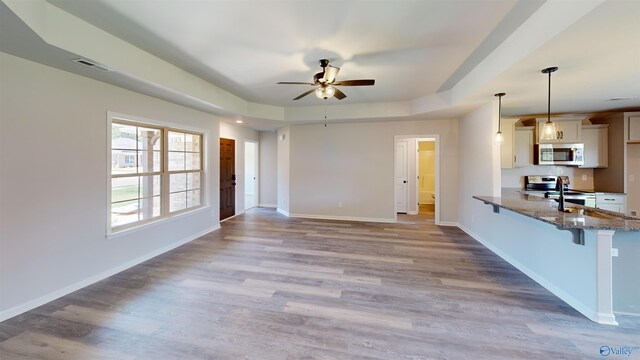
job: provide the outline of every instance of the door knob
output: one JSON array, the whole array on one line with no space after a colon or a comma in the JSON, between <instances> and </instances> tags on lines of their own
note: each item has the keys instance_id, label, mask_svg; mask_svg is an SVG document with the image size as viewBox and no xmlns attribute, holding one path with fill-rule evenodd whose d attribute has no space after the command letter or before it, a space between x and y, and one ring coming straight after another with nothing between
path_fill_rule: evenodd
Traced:
<instances>
[{"instance_id":1,"label":"door knob","mask_svg":"<svg viewBox=\"0 0 640 360\"><path fill-rule=\"evenodd\" d=\"M405 181L404 179L403 183L407 183L406 179Z\"/></svg>"}]
</instances>

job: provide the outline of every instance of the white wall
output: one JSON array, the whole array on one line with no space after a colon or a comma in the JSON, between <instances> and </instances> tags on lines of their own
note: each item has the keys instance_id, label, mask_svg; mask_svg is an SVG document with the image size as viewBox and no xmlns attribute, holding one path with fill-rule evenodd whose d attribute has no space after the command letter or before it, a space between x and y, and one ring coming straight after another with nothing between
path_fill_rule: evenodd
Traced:
<instances>
[{"instance_id":1,"label":"white wall","mask_svg":"<svg viewBox=\"0 0 640 360\"><path fill-rule=\"evenodd\" d=\"M500 192L500 158L499 145L493 140L496 129L494 129L493 119L497 119L497 107L492 104L488 104L470 113L461 119L459 123L460 148L459 177L459 188L460 198L459 203L460 213L459 222L461 226L473 229L478 222L474 214L485 205L471 197L475 195L499 196Z\"/></svg>"},{"instance_id":2,"label":"white wall","mask_svg":"<svg viewBox=\"0 0 640 360\"><path fill-rule=\"evenodd\" d=\"M220 138L235 139L235 169L236 177L235 200L235 214L242 214L245 210L245 146L244 144L245 140L250 140L255 142L259 142L259 132L249 128L228 123L224 121L220 121ZM260 182L260 177L256 180Z\"/></svg>"},{"instance_id":3,"label":"white wall","mask_svg":"<svg viewBox=\"0 0 640 360\"><path fill-rule=\"evenodd\" d=\"M457 120L418 120L368 123L350 123L322 125L291 125L290 176L291 215L381 221L393 221L395 216L394 211L394 137L405 135L419 136L432 134L440 136L441 168L441 190L442 203L440 220L444 223L455 224L458 218L458 124ZM337 206L341 202L343 207Z\"/></svg>"},{"instance_id":4,"label":"white wall","mask_svg":"<svg viewBox=\"0 0 640 360\"><path fill-rule=\"evenodd\" d=\"M277 207L277 176L278 170L277 165L278 153L277 142L278 136L276 132L270 132L262 131L259 135L260 142L259 147L259 173L260 177L259 192L259 206L266 207Z\"/></svg>"},{"instance_id":5,"label":"white wall","mask_svg":"<svg viewBox=\"0 0 640 360\"><path fill-rule=\"evenodd\" d=\"M1 175L0 196L0 320L47 302L164 251L218 227L218 119L214 116L11 56L0 52L0 171ZM210 206L182 216L110 238L105 238L107 226L107 148L107 110L205 130L206 201Z\"/></svg>"},{"instance_id":6,"label":"white wall","mask_svg":"<svg viewBox=\"0 0 640 360\"><path fill-rule=\"evenodd\" d=\"M291 171L290 154L291 148L290 143L291 131L291 127L287 126L278 130L277 137L277 207L278 211L288 215L290 208L290 177Z\"/></svg>"}]
</instances>

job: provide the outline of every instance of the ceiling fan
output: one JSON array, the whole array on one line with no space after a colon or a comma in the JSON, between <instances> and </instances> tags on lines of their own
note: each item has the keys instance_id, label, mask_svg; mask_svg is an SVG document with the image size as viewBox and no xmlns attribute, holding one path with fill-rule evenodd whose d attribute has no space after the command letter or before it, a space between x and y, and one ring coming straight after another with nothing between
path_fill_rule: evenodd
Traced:
<instances>
[{"instance_id":1,"label":"ceiling fan","mask_svg":"<svg viewBox=\"0 0 640 360\"><path fill-rule=\"evenodd\" d=\"M318 60L323 71L315 74L313 83L307 82L279 82L276 84L302 84L316 87L303 93L292 100L300 99L314 92L318 98L327 100L326 99L333 96L340 100L346 98L346 94L334 86L371 86L375 84L375 79L348 80L336 81L336 77L340 69L329 65L329 60L325 59Z\"/></svg>"}]
</instances>

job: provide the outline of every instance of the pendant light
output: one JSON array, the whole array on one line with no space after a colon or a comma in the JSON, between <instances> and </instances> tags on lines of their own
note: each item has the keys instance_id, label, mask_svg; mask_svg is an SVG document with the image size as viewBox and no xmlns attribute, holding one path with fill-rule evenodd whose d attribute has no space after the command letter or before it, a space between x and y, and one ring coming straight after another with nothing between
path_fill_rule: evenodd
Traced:
<instances>
[{"instance_id":1,"label":"pendant light","mask_svg":"<svg viewBox=\"0 0 640 360\"><path fill-rule=\"evenodd\" d=\"M551 74L559 69L557 67L550 67L542 70L542 73L548 74L548 106L547 121L544 125L542 131L542 139L547 140L551 140L556 139L556 133L555 124L551 122L550 117L550 110L551 88Z\"/></svg>"},{"instance_id":2,"label":"pendant light","mask_svg":"<svg viewBox=\"0 0 640 360\"><path fill-rule=\"evenodd\" d=\"M504 93L498 93L493 96L495 96L499 98L499 103L498 130L496 134L495 139L497 143L502 143L503 141L503 136L501 130L501 100L502 96L507 95Z\"/></svg>"}]
</instances>

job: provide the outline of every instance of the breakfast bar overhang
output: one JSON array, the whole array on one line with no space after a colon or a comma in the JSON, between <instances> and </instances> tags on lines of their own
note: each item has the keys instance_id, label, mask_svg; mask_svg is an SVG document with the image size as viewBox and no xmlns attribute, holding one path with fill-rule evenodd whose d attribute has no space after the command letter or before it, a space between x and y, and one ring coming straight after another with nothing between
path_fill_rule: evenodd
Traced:
<instances>
[{"instance_id":1,"label":"breakfast bar overhang","mask_svg":"<svg viewBox=\"0 0 640 360\"><path fill-rule=\"evenodd\" d=\"M503 189L501 196L473 196L488 205L483 218L500 217L499 221L490 221L500 226L492 226L486 235L471 234L480 242L593 321L603 324L617 325L614 313L633 314L640 312L640 287L637 278L640 273L640 264L637 260L640 256L640 220L620 214L577 206L573 208L574 212L560 212L556 201L510 189Z\"/></svg>"}]
</instances>

